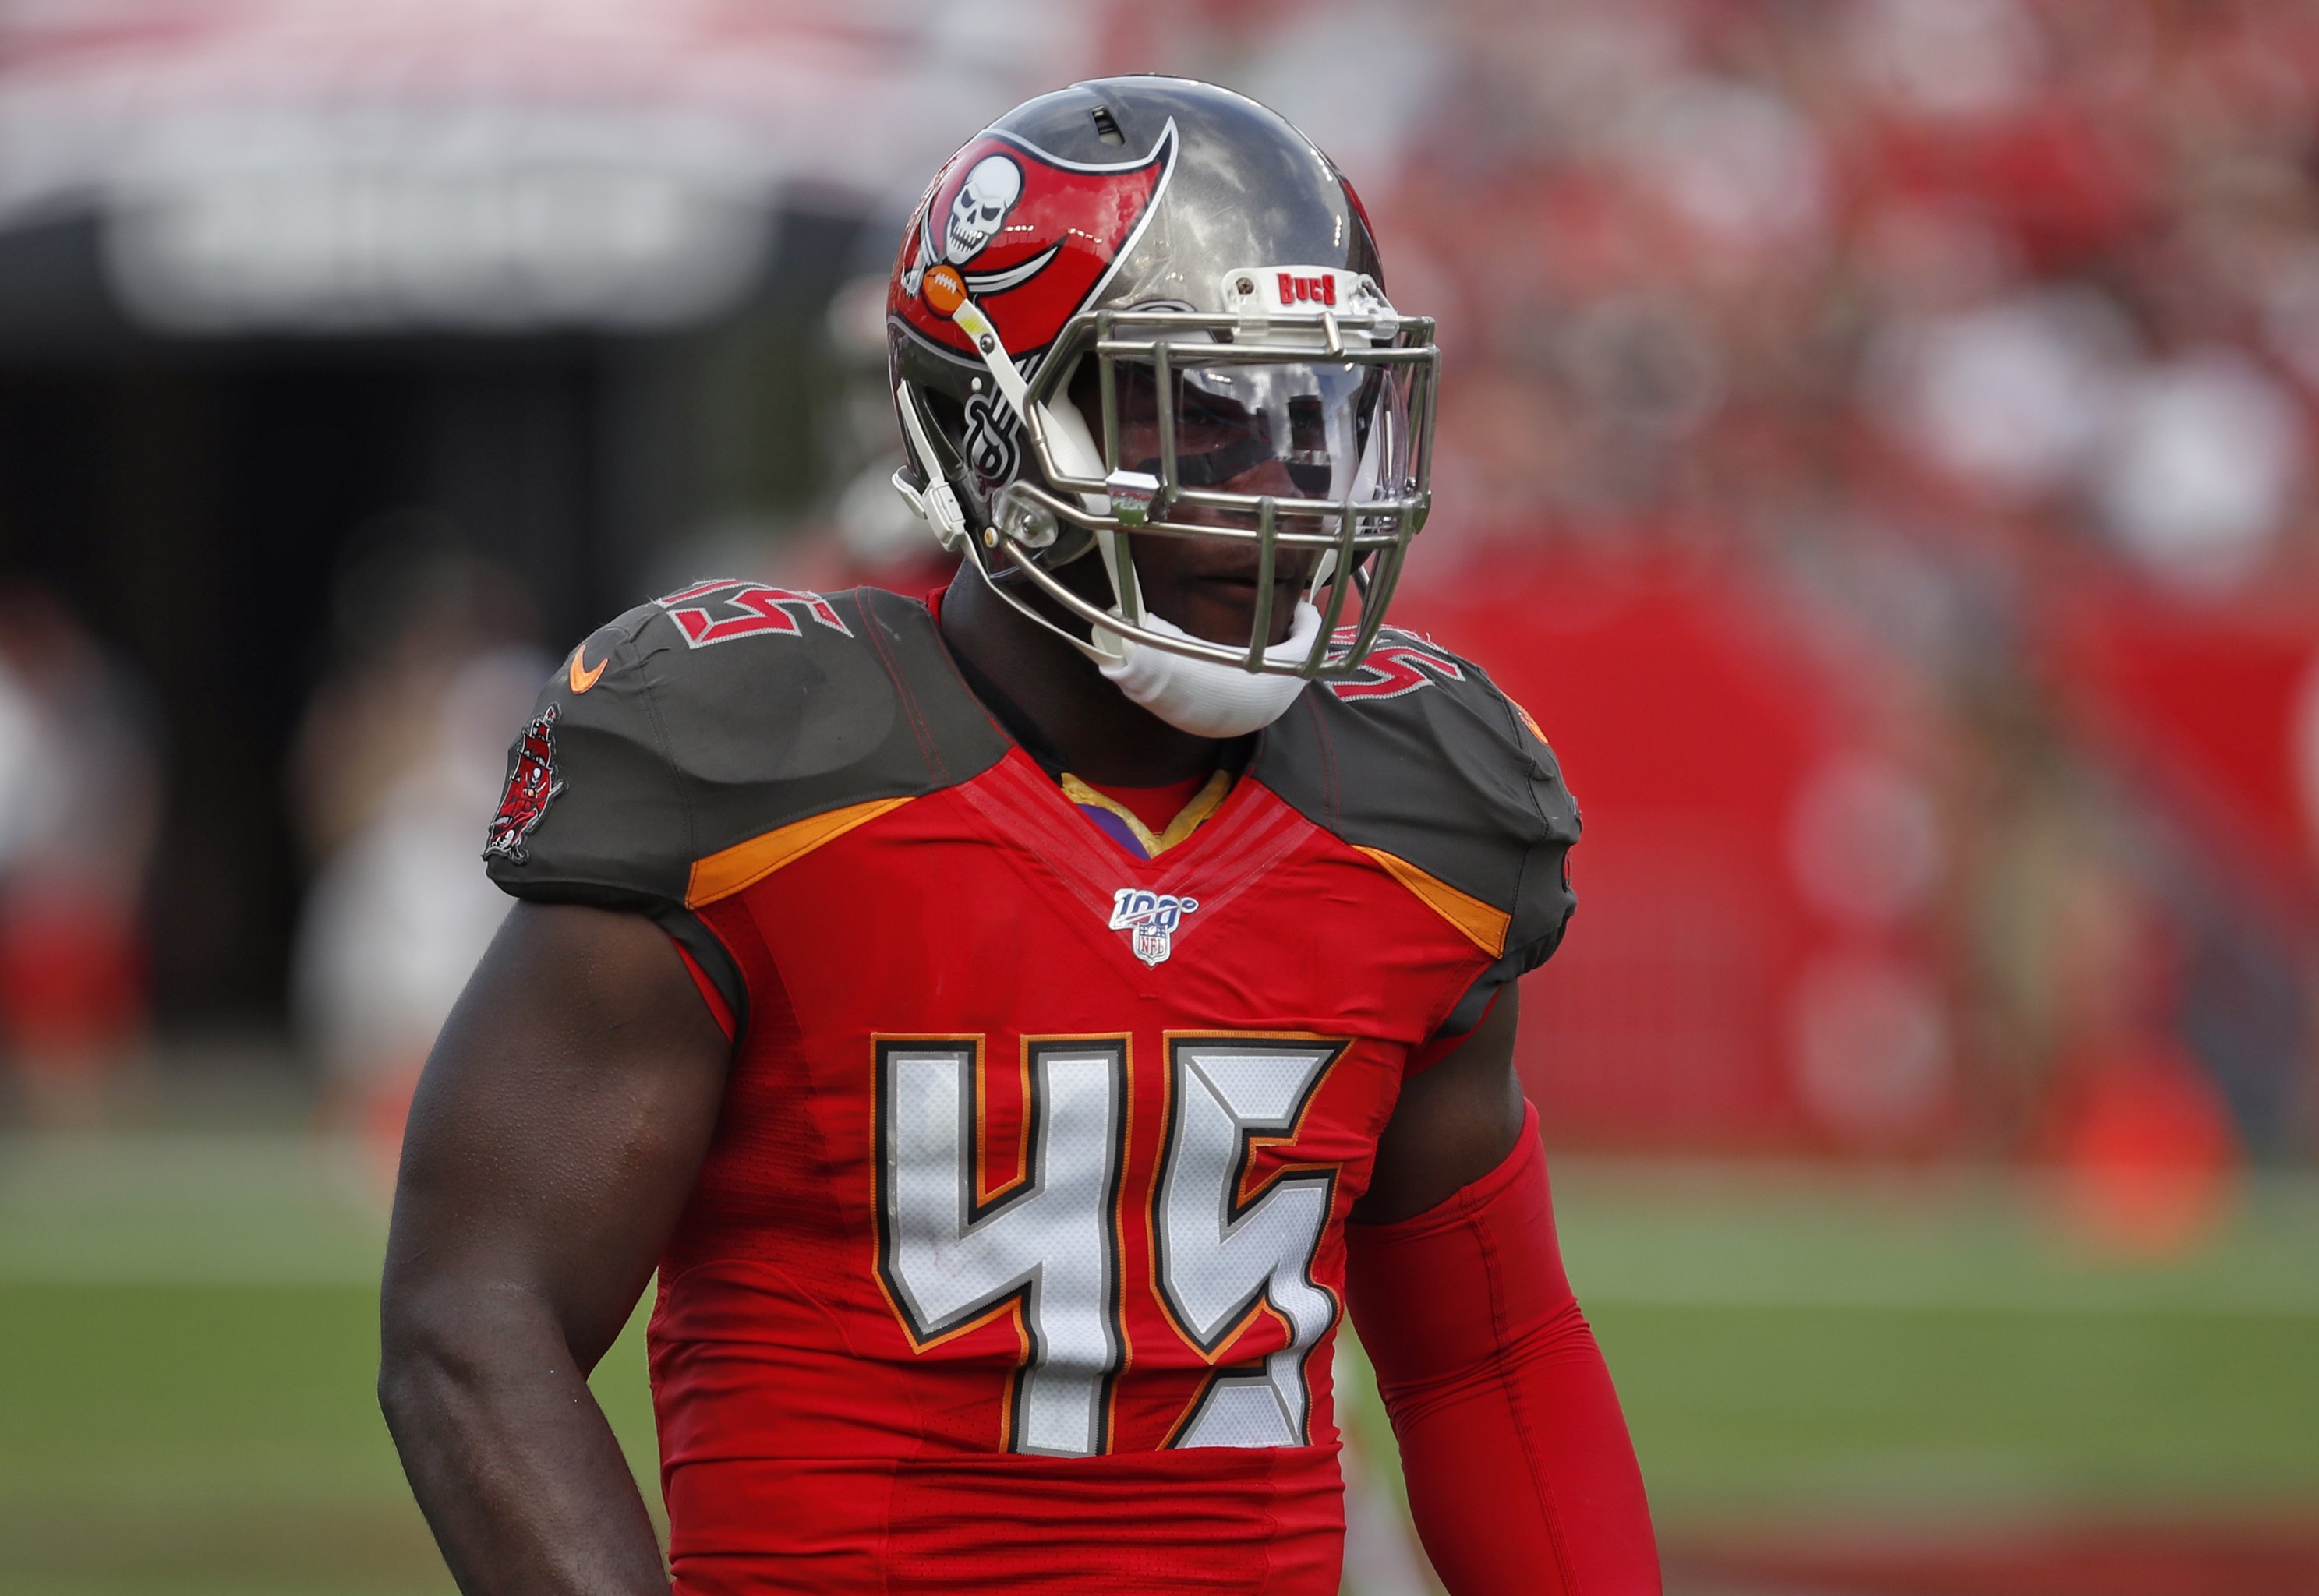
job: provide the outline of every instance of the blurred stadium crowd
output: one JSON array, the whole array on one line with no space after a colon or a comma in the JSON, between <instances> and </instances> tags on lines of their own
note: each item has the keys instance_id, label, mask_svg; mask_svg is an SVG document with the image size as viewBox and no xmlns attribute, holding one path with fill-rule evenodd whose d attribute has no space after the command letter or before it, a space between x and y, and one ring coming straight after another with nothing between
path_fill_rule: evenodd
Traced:
<instances>
[{"instance_id":1,"label":"blurred stadium crowd","mask_svg":"<svg viewBox=\"0 0 2319 1596\"><path fill-rule=\"evenodd\" d=\"M1656 766L1624 793L1589 788L1586 751L1566 743L1583 798L1634 809L1685 795L1703 814L1621 837L1618 807L1602 822L1608 919L1575 938L1566 993L1582 1057L1538 1063L1618 1122L1869 1149L1977 1145L2178 1170L2174 1196L2106 1208L2161 1234L2194 1216L2199 1168L2310 1145L2314 861L2319 846L2319 529L2310 492L2312 285L2319 263L2311 146L2319 32L2286 7L1891 0L1864 5L1593 7L1480 14L1404 142L1383 225L1439 244L1420 264L1460 330L1442 497L1467 589L1528 560L1541 609L1565 588L1623 608L1531 676L1539 709ZM1666 645L1690 651L1689 671L1631 703L1686 728L1709 694L1724 722L1762 726L1703 760L1585 718L1607 665ZM1619 975L1690 984L1725 1027L1764 1037L1758 1056L1605 1006ZM1769 757L1786 789L1758 797L1733 763ZM1674 1080L1668 1059L1720 1064ZM1705 931L1666 924L1685 903Z\"/></svg>"},{"instance_id":2,"label":"blurred stadium crowd","mask_svg":"<svg viewBox=\"0 0 2319 1596\"><path fill-rule=\"evenodd\" d=\"M2076 1172L2089 1223L2127 1246L2165 1246L2198 1232L2247 1159L2308 1159L2319 1137L2319 14L2297 6L2174 0L1445 0L1430 5L1105 7L1078 70L1155 63L1238 86L1297 119L1355 178L1385 239L1396 302L1439 317L1447 361L1437 500L1399 615L1484 661L1553 734L1589 817L1578 922L1528 1013L1525 1066L1561 1141L1620 1149L2053 1159ZM347 1082L405 1080L498 911L472 861L516 711L568 636L526 634L519 602L484 600L517 576L412 536L393 579L341 578L402 595L343 633L286 769L311 873L292 984L310 1051ZM49 597L19 589L0 627L0 1005L19 1072L49 1080L139 1049L138 878L169 760L131 670ZM747 546L667 527L671 547L820 582L925 581L927 554L889 503L875 289L853 288L828 316L821 495L781 535ZM899 219L888 207L860 258L879 261Z\"/></svg>"},{"instance_id":3,"label":"blurred stadium crowd","mask_svg":"<svg viewBox=\"0 0 2319 1596\"><path fill-rule=\"evenodd\" d=\"M1445 522L1467 588L1532 561L1538 609L1567 589L1628 607L1530 677L1538 708L1656 766L1623 792L1590 787L1586 751L1566 747L1592 803L1753 808L1738 827L1684 816L1620 837L1621 809L1602 819L1605 916L1572 942L1569 1051L1536 1063L1615 1124L1855 1148L1975 1147L2060 1154L2086 1169L2091 1209L2152 1240L2196 1223L2210 1171L2237 1154L2308 1150L2312 1127L2314 860L2319 859L2319 531L2309 482L2319 220L2312 176L2319 33L2299 7L1887 0L1863 5L1481 8L1446 52L1377 203L1385 227L1434 245L1416 265L1460 342L1443 420ZM1647 721L1594 730L1583 705L1611 664L1702 628L1686 677L1632 702L1689 726L1702 690L1762 733L1709 761L1648 745ZM1602 998L1683 981L1725 1028L1764 1039L1755 1056ZM1731 763L1769 756L1792 779L1766 801Z\"/></svg>"}]
</instances>

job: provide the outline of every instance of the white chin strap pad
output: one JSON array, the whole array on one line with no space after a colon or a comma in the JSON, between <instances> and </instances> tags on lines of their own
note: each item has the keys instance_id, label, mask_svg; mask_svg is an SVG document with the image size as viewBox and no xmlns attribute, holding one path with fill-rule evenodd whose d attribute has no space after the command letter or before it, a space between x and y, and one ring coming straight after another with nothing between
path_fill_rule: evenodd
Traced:
<instances>
[{"instance_id":1,"label":"white chin strap pad","mask_svg":"<svg viewBox=\"0 0 2319 1596\"><path fill-rule=\"evenodd\" d=\"M1308 683L1303 677L1253 672L1237 666L1140 645L1098 626L1096 629L1096 648L1090 649L1103 674L1133 701L1176 727L1197 736L1220 739L1240 736L1270 725L1287 710ZM1310 602L1296 604L1289 638L1266 650L1268 663L1297 663L1309 654L1322 621L1319 611ZM1161 636L1189 638L1178 627L1146 610L1141 624Z\"/></svg>"}]
</instances>

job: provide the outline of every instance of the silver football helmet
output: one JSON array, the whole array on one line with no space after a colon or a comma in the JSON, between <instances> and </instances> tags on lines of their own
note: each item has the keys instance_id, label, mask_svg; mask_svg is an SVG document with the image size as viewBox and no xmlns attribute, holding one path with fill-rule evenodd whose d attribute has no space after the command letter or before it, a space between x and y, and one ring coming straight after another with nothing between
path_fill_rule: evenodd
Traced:
<instances>
[{"instance_id":1,"label":"silver football helmet","mask_svg":"<svg viewBox=\"0 0 2319 1596\"><path fill-rule=\"evenodd\" d=\"M1132 645L1304 681L1349 676L1371 648L1411 541L1427 516L1438 354L1431 320L1401 314L1387 298L1371 228L1354 190L1325 156L1282 117L1241 95L1194 80L1143 76L1085 82L1028 102L993 123L950 158L914 212L889 284L889 374L910 462L895 484L948 547L963 547L1002 596L1041 625L1062 630L1029 601L1025 582L1090 627L1097 645ZM1255 546L1257 609L1245 646L1196 639L1144 609L1124 541L1130 536L1232 540ZM1318 607L1321 625L1295 627L1296 649L1272 646L1275 566L1284 551L1314 551L1302 603ZM1114 601L1107 610L1071 590L1054 573L1093 550L1102 558ZM1266 482L1295 491L1247 492L1227 486L1256 466ZM1357 627L1340 627L1354 590L1362 593Z\"/></svg>"}]
</instances>

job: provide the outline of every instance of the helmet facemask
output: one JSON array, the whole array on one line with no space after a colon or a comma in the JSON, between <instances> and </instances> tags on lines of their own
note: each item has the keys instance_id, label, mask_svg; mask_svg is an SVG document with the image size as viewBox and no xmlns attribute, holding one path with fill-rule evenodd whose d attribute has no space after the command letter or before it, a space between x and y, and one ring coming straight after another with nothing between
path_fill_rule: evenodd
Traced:
<instances>
[{"instance_id":1,"label":"helmet facemask","mask_svg":"<svg viewBox=\"0 0 2319 1596\"><path fill-rule=\"evenodd\" d=\"M951 317L974 338L993 386L1022 419L1023 470L985 505L962 462L934 446L943 430L905 383L896 395L921 481L899 485L943 531L939 489L950 489L960 540L1002 598L1105 663L1144 646L1257 674L1324 680L1351 676L1371 647L1408 548L1430 506L1430 437L1438 362L1430 320L1398 316L1368 276L1323 267L1244 269L1224 275L1225 314L1173 305L1085 311L1070 319L1026 384L971 299L961 295ZM1255 551L1255 609L1244 645L1199 639L1147 611L1126 547L1132 536L1226 541ZM1321 607L1318 627L1296 626L1297 648L1268 644L1277 613L1277 571L1310 563L1300 601ZM1101 555L1114 601L1105 609L1055 575L1092 548ZM1062 628L1023 591L1026 583L1090 629L1091 642ZM1340 634L1354 591L1363 594L1358 625Z\"/></svg>"}]
</instances>

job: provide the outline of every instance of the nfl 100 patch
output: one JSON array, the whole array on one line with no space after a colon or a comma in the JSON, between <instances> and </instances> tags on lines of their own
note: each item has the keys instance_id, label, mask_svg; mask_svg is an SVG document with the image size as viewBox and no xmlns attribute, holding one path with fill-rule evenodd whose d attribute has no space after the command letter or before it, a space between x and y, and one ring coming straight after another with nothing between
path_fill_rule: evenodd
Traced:
<instances>
[{"instance_id":1,"label":"nfl 100 patch","mask_svg":"<svg viewBox=\"0 0 2319 1596\"><path fill-rule=\"evenodd\" d=\"M1115 891L1108 928L1132 932L1132 951L1148 966L1156 966L1170 957L1173 935L1186 916L1199 907L1197 899L1137 888L1122 888Z\"/></svg>"}]
</instances>

